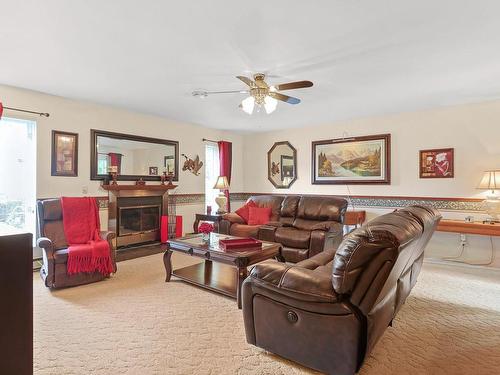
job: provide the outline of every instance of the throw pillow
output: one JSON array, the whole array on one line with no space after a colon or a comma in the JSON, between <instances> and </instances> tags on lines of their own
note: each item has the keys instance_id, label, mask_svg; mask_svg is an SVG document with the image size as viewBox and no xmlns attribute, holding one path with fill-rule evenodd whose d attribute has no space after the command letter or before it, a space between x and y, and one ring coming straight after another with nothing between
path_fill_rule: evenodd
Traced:
<instances>
[{"instance_id":1,"label":"throw pillow","mask_svg":"<svg viewBox=\"0 0 500 375\"><path fill-rule=\"evenodd\" d=\"M252 207L257 207L257 205L251 200L243 206L234 212L244 220L245 224L248 224L249 216L249 208Z\"/></svg>"},{"instance_id":2,"label":"throw pillow","mask_svg":"<svg viewBox=\"0 0 500 375\"><path fill-rule=\"evenodd\" d=\"M259 208L261 207L249 207L249 217L248 224L251 225L261 225L266 224L269 222L271 214L271 208L267 207Z\"/></svg>"}]
</instances>

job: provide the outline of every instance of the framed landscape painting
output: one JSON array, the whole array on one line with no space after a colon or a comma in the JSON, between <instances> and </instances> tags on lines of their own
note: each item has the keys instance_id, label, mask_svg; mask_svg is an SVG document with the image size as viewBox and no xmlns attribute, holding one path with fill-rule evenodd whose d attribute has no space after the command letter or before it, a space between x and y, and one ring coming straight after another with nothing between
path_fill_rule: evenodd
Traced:
<instances>
[{"instance_id":1,"label":"framed landscape painting","mask_svg":"<svg viewBox=\"0 0 500 375\"><path fill-rule=\"evenodd\" d=\"M390 184L390 170L391 134L383 134L381 135L365 136L337 139L312 142L312 184Z\"/></svg>"},{"instance_id":2,"label":"framed landscape painting","mask_svg":"<svg viewBox=\"0 0 500 375\"><path fill-rule=\"evenodd\" d=\"M439 149L421 150L419 153L420 166L419 171L420 178L454 178L454 148L446 148L444 149Z\"/></svg>"}]
</instances>

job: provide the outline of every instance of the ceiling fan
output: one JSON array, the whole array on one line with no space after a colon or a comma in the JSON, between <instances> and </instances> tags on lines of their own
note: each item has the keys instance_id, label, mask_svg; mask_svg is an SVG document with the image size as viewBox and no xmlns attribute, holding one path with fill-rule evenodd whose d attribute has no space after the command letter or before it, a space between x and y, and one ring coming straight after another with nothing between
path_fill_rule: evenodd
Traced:
<instances>
[{"instance_id":1,"label":"ceiling fan","mask_svg":"<svg viewBox=\"0 0 500 375\"><path fill-rule=\"evenodd\" d=\"M258 112L263 106L267 114L273 113L277 106L278 100L294 105L300 103L300 99L283 94L277 91L305 88L313 86L312 81L299 81L276 85L268 85L265 81L265 75L261 73L257 73L253 75L253 80L244 76L238 76L236 77L247 85L248 89L244 90L222 91L205 91L201 90L193 91L192 96L204 98L212 94L236 93L249 94L247 98L243 100L239 106L245 113L252 114L256 107Z\"/></svg>"}]
</instances>

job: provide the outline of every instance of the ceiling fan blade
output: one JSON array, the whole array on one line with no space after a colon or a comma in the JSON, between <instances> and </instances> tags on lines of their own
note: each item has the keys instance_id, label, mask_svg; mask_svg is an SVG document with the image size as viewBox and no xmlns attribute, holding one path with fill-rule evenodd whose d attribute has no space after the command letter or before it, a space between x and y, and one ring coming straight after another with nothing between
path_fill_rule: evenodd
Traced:
<instances>
[{"instance_id":1,"label":"ceiling fan blade","mask_svg":"<svg viewBox=\"0 0 500 375\"><path fill-rule=\"evenodd\" d=\"M235 77L239 79L251 88L256 87L255 82L248 78L243 76L237 76Z\"/></svg>"},{"instance_id":2,"label":"ceiling fan blade","mask_svg":"<svg viewBox=\"0 0 500 375\"><path fill-rule=\"evenodd\" d=\"M280 93L274 92L269 92L269 94L268 95L278 100L283 101L289 104L298 104L300 103L300 99L293 97L288 96Z\"/></svg>"},{"instance_id":3,"label":"ceiling fan blade","mask_svg":"<svg viewBox=\"0 0 500 375\"><path fill-rule=\"evenodd\" d=\"M310 81L296 81L298 82L293 82L277 85L274 86L276 90L280 91L294 89L305 88L313 86L313 83Z\"/></svg>"}]
</instances>

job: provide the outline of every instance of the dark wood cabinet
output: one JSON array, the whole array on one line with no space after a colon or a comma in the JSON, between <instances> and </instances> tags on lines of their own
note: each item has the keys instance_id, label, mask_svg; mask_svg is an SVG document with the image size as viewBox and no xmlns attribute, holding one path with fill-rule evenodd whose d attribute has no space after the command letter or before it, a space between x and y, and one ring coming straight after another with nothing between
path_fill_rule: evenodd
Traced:
<instances>
[{"instance_id":1,"label":"dark wood cabinet","mask_svg":"<svg viewBox=\"0 0 500 375\"><path fill-rule=\"evenodd\" d=\"M0 333L0 374L9 374L24 375L33 374L33 265L32 234L21 234L17 235L0 236L0 264L2 268L0 275L0 297L1 305L0 314L1 318Z\"/></svg>"}]
</instances>

